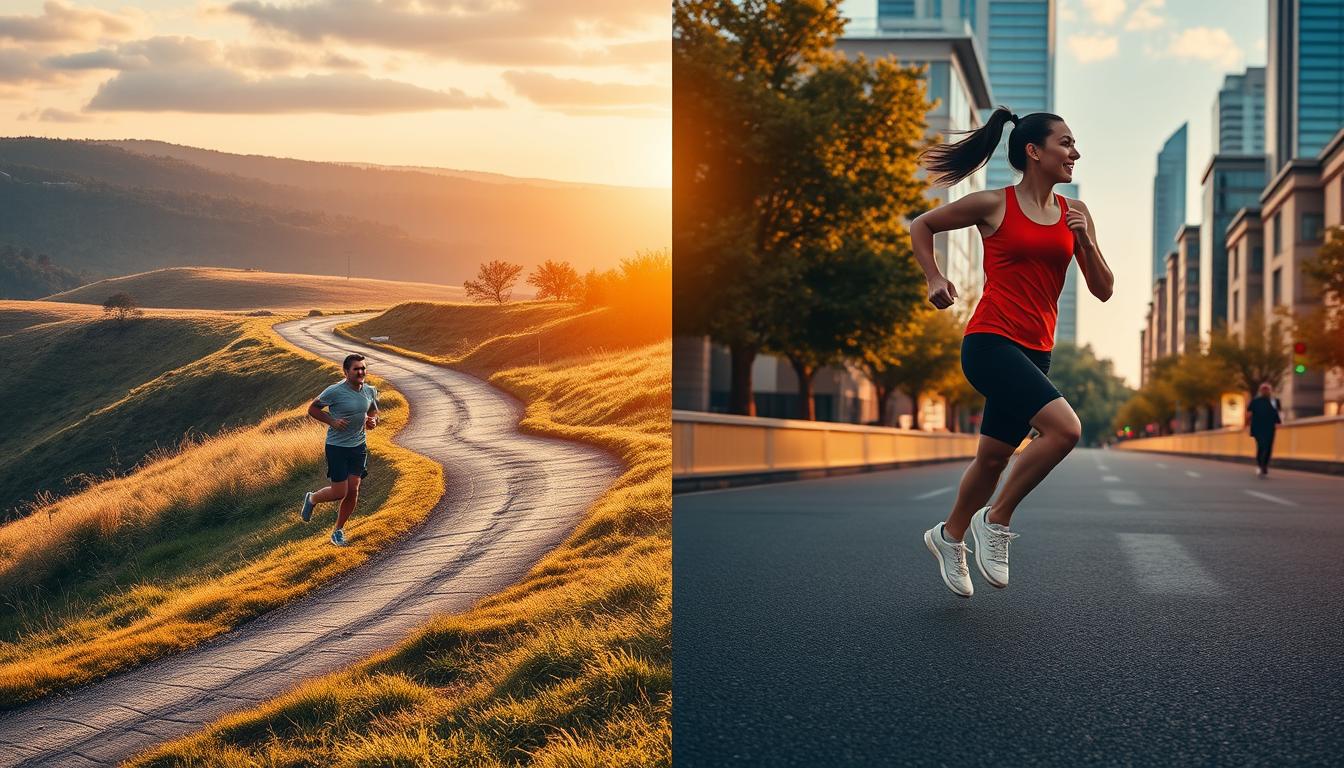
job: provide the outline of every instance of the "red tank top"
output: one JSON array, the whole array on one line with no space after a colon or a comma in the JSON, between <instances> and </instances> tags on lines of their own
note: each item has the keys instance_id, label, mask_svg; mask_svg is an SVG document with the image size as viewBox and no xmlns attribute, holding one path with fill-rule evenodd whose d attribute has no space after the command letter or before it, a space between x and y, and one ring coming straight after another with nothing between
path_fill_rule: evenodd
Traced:
<instances>
[{"instance_id":1,"label":"red tank top","mask_svg":"<svg viewBox=\"0 0 1344 768\"><path fill-rule=\"evenodd\" d=\"M1074 234L1066 222L1067 205L1063 197L1056 194L1060 212L1059 222L1047 226L1032 221L1020 210L1014 185L1005 188L1005 211L1002 223L994 233L983 239L985 281L984 292L966 329L966 333L996 333L1034 350L1049 351L1053 346L1059 299L1074 249Z\"/></svg>"}]
</instances>

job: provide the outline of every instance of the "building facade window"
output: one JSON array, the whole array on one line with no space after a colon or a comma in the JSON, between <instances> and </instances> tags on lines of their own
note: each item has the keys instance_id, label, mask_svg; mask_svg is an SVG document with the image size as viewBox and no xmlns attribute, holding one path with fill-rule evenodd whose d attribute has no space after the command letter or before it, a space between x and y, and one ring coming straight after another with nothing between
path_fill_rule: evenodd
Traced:
<instances>
[{"instance_id":1,"label":"building facade window","mask_svg":"<svg viewBox=\"0 0 1344 768\"><path fill-rule=\"evenodd\" d=\"M1275 268L1272 274L1272 303L1275 307L1281 304L1281 268Z\"/></svg>"},{"instance_id":2,"label":"building facade window","mask_svg":"<svg viewBox=\"0 0 1344 768\"><path fill-rule=\"evenodd\" d=\"M1299 242L1310 243L1315 243L1321 240L1323 225L1323 215L1319 213L1302 213L1300 220L1300 235Z\"/></svg>"},{"instance_id":3,"label":"building facade window","mask_svg":"<svg viewBox=\"0 0 1344 768\"><path fill-rule=\"evenodd\" d=\"M1276 212L1271 222L1271 236L1273 247L1273 252L1276 256L1282 252L1281 241L1281 212Z\"/></svg>"},{"instance_id":4,"label":"building facade window","mask_svg":"<svg viewBox=\"0 0 1344 768\"><path fill-rule=\"evenodd\" d=\"M1234 289L1232 300L1232 319L1234 323L1240 321L1239 316L1239 292Z\"/></svg>"}]
</instances>

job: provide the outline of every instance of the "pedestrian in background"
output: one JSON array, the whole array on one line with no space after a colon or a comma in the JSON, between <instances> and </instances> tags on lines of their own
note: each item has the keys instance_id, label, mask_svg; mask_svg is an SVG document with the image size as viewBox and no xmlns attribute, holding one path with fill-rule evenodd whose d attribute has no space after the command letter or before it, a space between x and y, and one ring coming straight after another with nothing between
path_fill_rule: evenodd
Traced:
<instances>
[{"instance_id":1,"label":"pedestrian in background","mask_svg":"<svg viewBox=\"0 0 1344 768\"><path fill-rule=\"evenodd\" d=\"M1263 478L1267 477L1277 425L1282 423L1279 398L1272 397L1272 388L1268 381L1260 384L1257 395L1247 406L1247 430L1256 443L1256 462L1258 466L1258 477Z\"/></svg>"}]
</instances>

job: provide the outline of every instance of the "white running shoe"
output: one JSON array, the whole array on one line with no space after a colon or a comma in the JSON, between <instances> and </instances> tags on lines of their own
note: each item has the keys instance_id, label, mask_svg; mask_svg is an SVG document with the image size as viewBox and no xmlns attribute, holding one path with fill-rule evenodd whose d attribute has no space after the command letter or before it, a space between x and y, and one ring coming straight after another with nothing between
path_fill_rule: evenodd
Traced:
<instances>
[{"instance_id":1,"label":"white running shoe","mask_svg":"<svg viewBox=\"0 0 1344 768\"><path fill-rule=\"evenodd\" d=\"M969 531L975 544L975 559L978 568L985 580L997 588L1007 588L1009 581L1008 549L1010 540L1019 536L1004 527L987 521L987 514L990 507L986 506L976 512L970 522Z\"/></svg>"},{"instance_id":2,"label":"white running shoe","mask_svg":"<svg viewBox=\"0 0 1344 768\"><path fill-rule=\"evenodd\" d=\"M952 543L945 540L943 536L944 523L940 523L924 533L924 541L939 563L941 577L948 588L957 595L964 597L972 597L973 589L966 561L967 545L963 542Z\"/></svg>"}]
</instances>

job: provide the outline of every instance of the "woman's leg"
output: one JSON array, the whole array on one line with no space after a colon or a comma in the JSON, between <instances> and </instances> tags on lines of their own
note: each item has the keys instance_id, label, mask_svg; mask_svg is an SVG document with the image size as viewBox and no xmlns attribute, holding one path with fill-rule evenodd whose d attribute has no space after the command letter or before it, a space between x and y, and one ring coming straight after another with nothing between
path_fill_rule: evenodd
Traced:
<instances>
[{"instance_id":1,"label":"woman's leg","mask_svg":"<svg viewBox=\"0 0 1344 768\"><path fill-rule=\"evenodd\" d=\"M1016 447L995 438L981 435L978 443L976 455L962 477L956 501L943 529L949 538L960 541L964 536L972 515L987 503L997 487L999 479Z\"/></svg>"},{"instance_id":2,"label":"woman's leg","mask_svg":"<svg viewBox=\"0 0 1344 768\"><path fill-rule=\"evenodd\" d=\"M1018 456L1001 493L991 508L987 518L989 522L1007 526L1016 507L1076 445L1081 435L1081 424L1065 398L1056 398L1044 406L1029 422L1040 434Z\"/></svg>"}]
</instances>

